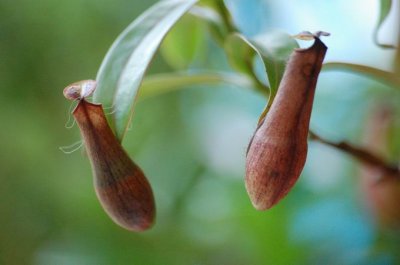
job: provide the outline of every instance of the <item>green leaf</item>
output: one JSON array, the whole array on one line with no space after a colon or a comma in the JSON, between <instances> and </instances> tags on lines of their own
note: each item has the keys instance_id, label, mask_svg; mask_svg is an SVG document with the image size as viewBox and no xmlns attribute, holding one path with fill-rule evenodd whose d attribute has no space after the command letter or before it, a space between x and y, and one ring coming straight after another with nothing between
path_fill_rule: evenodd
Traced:
<instances>
[{"instance_id":1,"label":"green leaf","mask_svg":"<svg viewBox=\"0 0 400 265\"><path fill-rule=\"evenodd\" d=\"M101 65L96 78L98 85L95 92L94 97L95 102L99 102L106 106L113 106L114 112L110 122L118 139L122 140L132 115L136 96L144 75L150 63L162 40L174 24L187 12L189 8L195 4L198 0L171 0L159 2L145 12L128 26L115 41L107 53Z\"/></svg>"},{"instance_id":2,"label":"green leaf","mask_svg":"<svg viewBox=\"0 0 400 265\"><path fill-rule=\"evenodd\" d=\"M242 35L237 33L229 35L225 42L225 50L228 56L228 59L231 65L234 69L247 75L254 77L253 70L254 72L253 65L254 57L258 52L256 48Z\"/></svg>"},{"instance_id":3,"label":"green leaf","mask_svg":"<svg viewBox=\"0 0 400 265\"><path fill-rule=\"evenodd\" d=\"M227 28L226 28L223 20L219 13L216 12L213 8L205 6L201 6L197 5L190 10L190 14L191 14L201 19L205 22L206 22L210 32L218 43L223 43L225 39L228 34Z\"/></svg>"},{"instance_id":4,"label":"green leaf","mask_svg":"<svg viewBox=\"0 0 400 265\"><path fill-rule=\"evenodd\" d=\"M392 5L392 0L380 0L380 12L379 16L378 21L375 28L373 34L375 44L383 48L396 48L395 46L386 44L383 44L379 42L378 34L380 29L382 25L389 13L391 9Z\"/></svg>"},{"instance_id":5,"label":"green leaf","mask_svg":"<svg viewBox=\"0 0 400 265\"><path fill-rule=\"evenodd\" d=\"M229 60L233 67L251 77L254 82L258 85L258 89L261 91L268 89L269 97L267 104L258 121L261 122L268 112L276 94L285 69L286 63L290 55L294 49L299 47L297 43L290 35L279 32L274 32L267 34L259 35L251 39L247 39L242 35L238 34L234 34L227 38L225 45ZM265 86L257 77L254 70L254 57L255 53L259 56L263 62L268 79L269 87Z\"/></svg>"},{"instance_id":6,"label":"green leaf","mask_svg":"<svg viewBox=\"0 0 400 265\"><path fill-rule=\"evenodd\" d=\"M263 62L268 79L271 94L275 95L284 72L286 63L293 49L298 47L297 42L292 37L287 34L276 32L267 34L259 35L251 39L248 39L242 35L236 34L231 35L227 40L225 47L230 61L233 66L240 71L256 78L254 75L254 67L253 62L255 53L259 56Z\"/></svg>"},{"instance_id":7,"label":"green leaf","mask_svg":"<svg viewBox=\"0 0 400 265\"><path fill-rule=\"evenodd\" d=\"M355 64L347 63L333 62L323 64L322 70L328 71L330 70L349 71L354 73L363 75L369 78L372 78L391 87L400 88L400 78L393 73L379 69L367 66Z\"/></svg>"},{"instance_id":8,"label":"green leaf","mask_svg":"<svg viewBox=\"0 0 400 265\"><path fill-rule=\"evenodd\" d=\"M252 39L251 42L257 50L259 54L261 54L266 70L271 90L271 94L275 95L276 91L277 91L285 69L286 63L290 55L294 49L299 47L296 41L289 35L284 33L279 32L275 32L270 34L259 35Z\"/></svg>"},{"instance_id":9,"label":"green leaf","mask_svg":"<svg viewBox=\"0 0 400 265\"><path fill-rule=\"evenodd\" d=\"M162 44L160 49L163 56L170 65L177 69L186 69L189 65L194 59L197 53L203 48L204 44L204 34L205 36L204 28L201 21L196 18L195 16L185 15L172 29L167 35Z\"/></svg>"},{"instance_id":10,"label":"green leaf","mask_svg":"<svg viewBox=\"0 0 400 265\"><path fill-rule=\"evenodd\" d=\"M141 89L139 93L139 100L145 99L151 97L178 90L179 89L184 88L195 85L214 84L229 84L234 85L240 87L249 88L253 88L252 82L246 76L238 74L215 72L210 73L199 73L191 74L185 73L163 74L158 74L150 76L144 79Z\"/></svg>"}]
</instances>

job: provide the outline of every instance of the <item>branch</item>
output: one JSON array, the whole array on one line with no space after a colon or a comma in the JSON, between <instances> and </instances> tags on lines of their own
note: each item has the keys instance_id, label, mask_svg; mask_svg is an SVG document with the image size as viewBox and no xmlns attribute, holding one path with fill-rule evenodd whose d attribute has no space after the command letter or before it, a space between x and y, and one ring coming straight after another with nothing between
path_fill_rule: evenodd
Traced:
<instances>
[{"instance_id":1,"label":"branch","mask_svg":"<svg viewBox=\"0 0 400 265\"><path fill-rule=\"evenodd\" d=\"M400 176L400 168L395 165L391 165L386 162L381 158L374 154L369 151L359 147L353 146L353 145L343 141L339 142L333 142L325 139L321 137L310 131L309 134L311 139L335 148L352 156L358 160L363 163L379 169L391 176L395 175Z\"/></svg>"}]
</instances>

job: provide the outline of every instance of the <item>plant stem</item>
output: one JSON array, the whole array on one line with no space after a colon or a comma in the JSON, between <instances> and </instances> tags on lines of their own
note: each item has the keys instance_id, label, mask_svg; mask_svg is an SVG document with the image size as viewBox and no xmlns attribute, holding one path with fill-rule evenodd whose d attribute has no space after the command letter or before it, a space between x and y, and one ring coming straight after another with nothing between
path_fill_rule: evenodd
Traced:
<instances>
[{"instance_id":1,"label":"plant stem","mask_svg":"<svg viewBox=\"0 0 400 265\"><path fill-rule=\"evenodd\" d=\"M397 30L397 43L396 52L394 58L394 71L397 76L400 72L400 28L399 23ZM399 10L397 10L397 16L398 24L400 21L400 5L398 5Z\"/></svg>"},{"instance_id":2,"label":"plant stem","mask_svg":"<svg viewBox=\"0 0 400 265\"><path fill-rule=\"evenodd\" d=\"M396 175L400 178L400 168L394 165L390 165L381 158L367 150L360 147L357 147L351 144L344 141L338 142L333 142L329 140L325 139L311 131L309 133L310 139L314 140L319 142L337 149L348 154L352 156L361 162L369 165L373 167L378 168L384 172L389 176L393 176Z\"/></svg>"},{"instance_id":3,"label":"plant stem","mask_svg":"<svg viewBox=\"0 0 400 265\"><path fill-rule=\"evenodd\" d=\"M216 1L216 7L219 13L220 14L224 24L226 27L229 33L236 32L238 31L236 27L232 22L232 18L230 15L230 13L227 8L224 2L225 1Z\"/></svg>"}]
</instances>

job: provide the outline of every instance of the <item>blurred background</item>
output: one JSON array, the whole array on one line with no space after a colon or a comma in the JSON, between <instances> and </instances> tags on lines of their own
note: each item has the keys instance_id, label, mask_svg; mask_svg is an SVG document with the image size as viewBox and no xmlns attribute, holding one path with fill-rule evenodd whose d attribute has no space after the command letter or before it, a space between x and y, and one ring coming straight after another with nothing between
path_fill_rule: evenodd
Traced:
<instances>
[{"instance_id":1,"label":"blurred background","mask_svg":"<svg viewBox=\"0 0 400 265\"><path fill-rule=\"evenodd\" d=\"M292 192L273 209L262 213L253 209L244 187L244 168L246 147L255 129L258 118L266 102L264 98L248 89L225 85L192 87L160 96L140 100L135 111L132 128L124 140L125 149L143 169L154 189L157 207L157 219L154 227L145 233L131 233L115 225L103 211L94 192L89 161L79 150L67 156L58 148L80 140L78 128L65 129L70 104L62 95L62 88L75 81L94 78L106 52L116 37L128 24L156 1L106 0L35 1L25 0L14 1L2 0L0 6L0 118L2 122L0 133L0 264L234 264L400 264L400 233L396 221L374 208L375 188L365 188L375 172L363 167L350 156L316 142L310 142L308 160L302 175ZM249 37L277 29L293 34L305 30L330 32L333 36L323 39L329 48L326 61L342 61L369 65L386 70L393 70L395 51L381 49L372 42L372 35L379 13L379 0L300 1L227 0L226 4L238 28ZM398 161L400 157L400 95L399 90L357 75L329 71L321 74L317 90L311 124L314 131L332 140L343 140L373 148L389 161ZM189 15L183 18L154 59L148 75L187 69L203 69L232 72L224 52L213 39L204 22ZM399 1L393 1L394 7L378 35L382 42L397 44ZM398 210L400 188L397 182L397 189L392 190L391 205ZM393 117L387 122L378 114L384 108L386 117ZM188 42L177 50L173 38L180 44Z\"/></svg>"}]
</instances>

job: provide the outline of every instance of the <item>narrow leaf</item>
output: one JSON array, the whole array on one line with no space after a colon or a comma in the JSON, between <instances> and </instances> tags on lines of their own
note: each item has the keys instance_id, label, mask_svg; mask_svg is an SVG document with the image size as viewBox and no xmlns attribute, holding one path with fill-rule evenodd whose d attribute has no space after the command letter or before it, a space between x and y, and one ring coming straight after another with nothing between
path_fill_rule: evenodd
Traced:
<instances>
[{"instance_id":1,"label":"narrow leaf","mask_svg":"<svg viewBox=\"0 0 400 265\"><path fill-rule=\"evenodd\" d=\"M179 89L184 88L195 85L208 84L229 84L234 85L240 87L248 88L252 88L253 86L252 82L245 76L239 74L223 73L198 73L194 74L180 73L176 73L174 74L159 74L150 76L144 79L142 86L139 93L139 100L178 90Z\"/></svg>"},{"instance_id":2,"label":"narrow leaf","mask_svg":"<svg viewBox=\"0 0 400 265\"><path fill-rule=\"evenodd\" d=\"M263 62L271 91L270 92L274 95L279 86L280 81L282 78L286 62L293 49L298 47L297 42L290 36L286 34L274 32L274 33L259 35L251 39L247 39L245 36L238 34L231 35L227 40L225 48L226 48L231 64L237 69L242 72L254 76L253 56L256 54L260 57Z\"/></svg>"},{"instance_id":3,"label":"narrow leaf","mask_svg":"<svg viewBox=\"0 0 400 265\"><path fill-rule=\"evenodd\" d=\"M261 54L258 53L258 50L242 35L236 33L229 35L225 42L225 49L228 55L228 59L232 67L236 70L250 76L253 76L253 63L255 54L258 54L261 59Z\"/></svg>"},{"instance_id":4,"label":"narrow leaf","mask_svg":"<svg viewBox=\"0 0 400 265\"><path fill-rule=\"evenodd\" d=\"M396 48L396 47L392 45L384 44L380 43L378 36L379 31L383 23L387 17L391 9L392 5L392 0L380 0L380 12L379 16L378 21L374 30L373 35L375 44L383 48Z\"/></svg>"},{"instance_id":5,"label":"narrow leaf","mask_svg":"<svg viewBox=\"0 0 400 265\"><path fill-rule=\"evenodd\" d=\"M228 33L227 29L222 18L220 14L210 7L204 6L200 6L196 5L190 10L190 14L191 14L201 19L206 22L209 28L210 32L216 40L219 43L223 43Z\"/></svg>"},{"instance_id":6,"label":"narrow leaf","mask_svg":"<svg viewBox=\"0 0 400 265\"><path fill-rule=\"evenodd\" d=\"M393 73L379 69L363 65L347 63L333 62L323 64L323 70L330 70L349 71L354 73L363 75L369 78L372 78L378 81L395 88L400 88L400 78Z\"/></svg>"},{"instance_id":7,"label":"narrow leaf","mask_svg":"<svg viewBox=\"0 0 400 265\"><path fill-rule=\"evenodd\" d=\"M257 36L252 39L247 39L242 35L238 34L234 34L227 38L225 45L229 60L234 68L250 76L258 85L259 90L263 92L265 88L268 89L269 98L268 103L259 119L260 123L268 112L277 91L285 69L286 63L291 53L294 49L299 47L296 41L290 36L286 34L278 32L271 33ZM257 54L262 61L268 78L269 87L262 83L254 73L254 55Z\"/></svg>"},{"instance_id":8,"label":"narrow leaf","mask_svg":"<svg viewBox=\"0 0 400 265\"><path fill-rule=\"evenodd\" d=\"M251 42L257 50L259 54L261 54L267 72L269 83L271 88L271 92L274 96L278 88L284 72L287 60L294 49L299 47L296 41L289 35L284 33L279 32L275 32L270 34L259 35L250 40Z\"/></svg>"},{"instance_id":9,"label":"narrow leaf","mask_svg":"<svg viewBox=\"0 0 400 265\"><path fill-rule=\"evenodd\" d=\"M162 40L171 28L186 11L198 1L196 0L169 0L159 2L145 12L127 27L116 40L107 53L98 72L97 77L98 86L94 96L94 100L101 103L106 106L114 106L114 113L110 123L118 139L122 140L131 117L136 96L144 75L150 63Z\"/></svg>"},{"instance_id":10,"label":"narrow leaf","mask_svg":"<svg viewBox=\"0 0 400 265\"><path fill-rule=\"evenodd\" d=\"M162 44L160 50L163 57L169 64L176 69L186 69L193 61L198 53L203 49L204 43L204 37L205 33L203 25L201 21L195 17L190 15L186 15L181 18L180 22L175 25L167 35Z\"/></svg>"}]
</instances>

